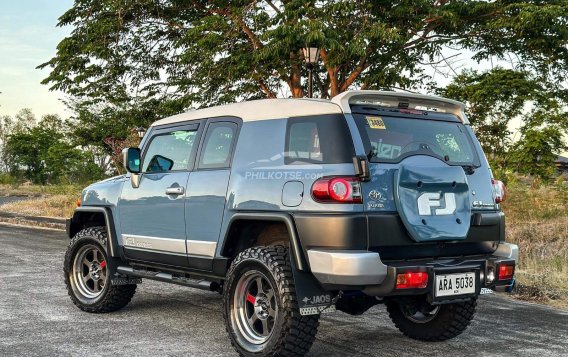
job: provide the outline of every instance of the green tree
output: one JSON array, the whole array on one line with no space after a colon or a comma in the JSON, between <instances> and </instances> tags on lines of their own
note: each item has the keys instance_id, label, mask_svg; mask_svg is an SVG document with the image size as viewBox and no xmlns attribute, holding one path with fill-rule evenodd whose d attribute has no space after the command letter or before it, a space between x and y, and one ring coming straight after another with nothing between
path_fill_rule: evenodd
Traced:
<instances>
[{"instance_id":1,"label":"green tree","mask_svg":"<svg viewBox=\"0 0 568 357\"><path fill-rule=\"evenodd\" d=\"M83 182L101 178L103 173L94 162L92 155L77 148L65 138L65 128L60 118L56 115L45 115L37 126L23 128L10 134L6 139L4 153L9 172L14 176L39 184L66 182Z\"/></svg>"},{"instance_id":2,"label":"green tree","mask_svg":"<svg viewBox=\"0 0 568 357\"><path fill-rule=\"evenodd\" d=\"M72 26L72 33L58 44L56 56L39 67L52 69L44 83L54 90L62 90L73 97L73 135L81 146L89 145L106 154L112 154L114 150L103 142L116 142L127 137L129 129L190 108L256 98L301 97L306 94L304 78L307 74L302 49L307 45L320 47L321 65L315 67L315 94L326 99L351 88L373 89L416 88L430 85L431 78L424 72L425 64L438 62L448 48L472 53L473 60L504 60L515 57L518 71L491 74L485 82L499 84L499 77L519 76L520 84L514 87L516 102L509 101L506 87L498 87L499 101L493 100L491 92L481 93L494 104L509 103L513 106L492 107L493 113L482 113L478 107L471 114L484 144L494 157L505 157L507 121L516 115L517 103L535 100L535 92L552 88L559 93L568 68L568 4L565 0L487 1L410 0L397 2L381 0L344 1L302 0L264 1L112 0L75 0L74 4L59 20L59 26ZM533 76L526 82L526 74Z\"/></svg>"},{"instance_id":3,"label":"green tree","mask_svg":"<svg viewBox=\"0 0 568 357\"><path fill-rule=\"evenodd\" d=\"M511 160L515 170L520 173L527 174L547 180L551 178L555 172L555 167L554 163L557 158L558 153L568 149L562 138L562 130L556 126L550 126L541 129L531 128L524 129L523 138L514 144L511 149Z\"/></svg>"},{"instance_id":4,"label":"green tree","mask_svg":"<svg viewBox=\"0 0 568 357\"><path fill-rule=\"evenodd\" d=\"M306 91L302 79L306 74L302 49L307 44L319 46L323 65L316 68L316 91L322 98L331 97L352 87L371 88L412 87L428 80L422 70L421 62L434 60L447 46L472 51L476 60L515 55L522 65L542 74L564 74L568 66L567 31L568 5L565 1L452 1L412 0L400 2L384 1L334 1L312 0L256 1L116 0L76 0L72 8L60 17L59 26L73 26L72 34L59 43L56 56L41 66L51 68L51 74L43 81L54 89L62 90L74 96L119 107L135 98L146 107L161 114L181 111L185 108L254 98L284 96L303 97Z\"/></svg>"},{"instance_id":5,"label":"green tree","mask_svg":"<svg viewBox=\"0 0 568 357\"><path fill-rule=\"evenodd\" d=\"M452 83L438 90L439 94L462 101L466 104L466 111L479 140L493 167L498 170L510 169L519 172L538 176L544 179L549 178L554 171L554 161L558 153L566 148L561 136L568 133L568 113L565 108L568 104L568 93L554 83L545 81L529 71L497 68L486 72L466 71L455 77ZM511 127L519 127L516 133L511 132Z\"/></svg>"},{"instance_id":6,"label":"green tree","mask_svg":"<svg viewBox=\"0 0 568 357\"><path fill-rule=\"evenodd\" d=\"M11 116L7 115L0 116L0 172L4 172L8 171L10 165L9 162L9 157L6 156L5 147L8 137L11 135L20 133L36 125L36 118L30 108L23 108L12 118Z\"/></svg>"}]
</instances>

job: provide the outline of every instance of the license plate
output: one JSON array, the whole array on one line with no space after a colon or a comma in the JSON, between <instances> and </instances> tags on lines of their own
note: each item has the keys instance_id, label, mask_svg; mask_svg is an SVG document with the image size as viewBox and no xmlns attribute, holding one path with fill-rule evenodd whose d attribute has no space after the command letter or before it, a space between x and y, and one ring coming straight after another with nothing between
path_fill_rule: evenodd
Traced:
<instances>
[{"instance_id":1,"label":"license plate","mask_svg":"<svg viewBox=\"0 0 568 357\"><path fill-rule=\"evenodd\" d=\"M473 272L468 272L466 273L453 274L441 275L436 275L435 297L441 297L468 294L475 293L476 289L476 274Z\"/></svg>"}]
</instances>

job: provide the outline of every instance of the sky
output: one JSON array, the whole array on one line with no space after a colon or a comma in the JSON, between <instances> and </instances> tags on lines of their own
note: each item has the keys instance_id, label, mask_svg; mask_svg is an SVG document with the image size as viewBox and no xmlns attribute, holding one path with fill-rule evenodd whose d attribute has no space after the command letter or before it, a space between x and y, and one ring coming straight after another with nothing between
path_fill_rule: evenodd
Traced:
<instances>
[{"instance_id":1,"label":"sky","mask_svg":"<svg viewBox=\"0 0 568 357\"><path fill-rule=\"evenodd\" d=\"M46 114L58 114L65 118L70 115L66 112L65 105L60 101L66 97L60 92L49 91L49 87L40 83L49 73L48 69L40 70L35 67L53 58L56 52L56 46L64 37L70 33L71 28L64 28L56 27L59 17L74 4L72 0L0 0L0 115L13 115L23 108L30 108L38 118Z\"/></svg>"}]
</instances>

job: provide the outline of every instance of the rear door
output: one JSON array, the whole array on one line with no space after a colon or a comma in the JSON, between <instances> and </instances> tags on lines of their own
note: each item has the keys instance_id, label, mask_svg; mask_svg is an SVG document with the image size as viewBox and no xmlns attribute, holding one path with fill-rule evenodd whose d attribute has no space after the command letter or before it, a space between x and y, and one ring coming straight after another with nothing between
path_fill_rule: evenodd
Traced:
<instances>
[{"instance_id":1,"label":"rear door","mask_svg":"<svg viewBox=\"0 0 568 357\"><path fill-rule=\"evenodd\" d=\"M125 183L119 204L119 210L122 238L125 254L128 258L150 262L181 266L187 266L186 233L185 208L186 188L196 153L200 135L200 122L188 125L172 126L153 130L143 150L142 159L142 170L139 187L134 187L129 183Z\"/></svg>"},{"instance_id":2,"label":"rear door","mask_svg":"<svg viewBox=\"0 0 568 357\"><path fill-rule=\"evenodd\" d=\"M501 220L490 226L472 226L472 215L475 209L474 201L487 202L487 210L499 211L493 202L489 169L468 126L463 124L454 114L410 110L359 108L355 108L353 115L370 163L371 180L363 184L364 209L369 215L369 249L380 251L382 257L393 259L418 258L422 256L487 253L492 251L492 242L501 238ZM410 245L420 246L420 249L406 249Z\"/></svg>"},{"instance_id":3,"label":"rear door","mask_svg":"<svg viewBox=\"0 0 568 357\"><path fill-rule=\"evenodd\" d=\"M190 267L202 270L211 270L213 261L216 251L226 203L227 189L230 176L232 159L241 121L240 119L227 117L210 119L207 125L200 148L195 169L191 174L187 186L187 193L185 207L185 218L187 225L187 243L188 263Z\"/></svg>"}]
</instances>

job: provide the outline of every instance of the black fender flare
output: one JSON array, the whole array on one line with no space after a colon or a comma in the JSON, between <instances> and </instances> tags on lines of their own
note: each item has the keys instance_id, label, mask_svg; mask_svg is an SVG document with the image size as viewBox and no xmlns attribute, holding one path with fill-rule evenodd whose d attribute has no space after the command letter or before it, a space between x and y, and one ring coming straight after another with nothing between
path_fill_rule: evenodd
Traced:
<instances>
[{"instance_id":1,"label":"black fender flare","mask_svg":"<svg viewBox=\"0 0 568 357\"><path fill-rule=\"evenodd\" d=\"M247 220L270 221L281 222L285 224L288 230L290 238L290 244L291 252L293 256L295 265L299 271L309 271L308 265L304 256L299 238L291 215L285 213L271 212L240 212L234 214L231 218L227 226L224 237L221 249L221 253L224 251L232 225L239 220Z\"/></svg>"},{"instance_id":2,"label":"black fender flare","mask_svg":"<svg viewBox=\"0 0 568 357\"><path fill-rule=\"evenodd\" d=\"M81 218L93 213L102 214L104 218L108 236L107 247L110 257L117 258L121 258L120 251L117 240L113 217L109 207L84 206L76 208L72 217L67 224L67 234L71 239L81 228L81 224L85 221Z\"/></svg>"}]
</instances>

